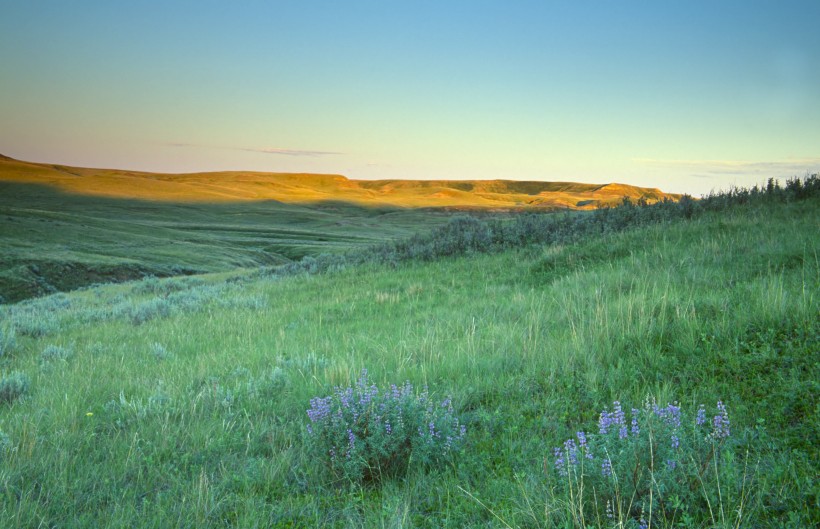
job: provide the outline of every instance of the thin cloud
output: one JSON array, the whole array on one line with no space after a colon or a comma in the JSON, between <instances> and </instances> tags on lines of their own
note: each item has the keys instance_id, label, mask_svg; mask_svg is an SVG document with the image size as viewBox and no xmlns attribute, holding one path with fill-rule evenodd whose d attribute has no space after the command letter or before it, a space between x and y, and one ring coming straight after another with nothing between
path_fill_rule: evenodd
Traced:
<instances>
[{"instance_id":1,"label":"thin cloud","mask_svg":"<svg viewBox=\"0 0 820 529\"><path fill-rule=\"evenodd\" d=\"M267 154L291 156L299 156L314 157L330 155L342 155L342 152L311 150L293 149L279 148L240 148L239 150L250 152L258 152Z\"/></svg>"},{"instance_id":2,"label":"thin cloud","mask_svg":"<svg viewBox=\"0 0 820 529\"><path fill-rule=\"evenodd\" d=\"M820 158L811 158L791 159L776 161L711 160L669 160L649 158L636 158L631 161L639 165L660 168L692 171L696 176L719 175L753 175L798 174L820 167Z\"/></svg>"},{"instance_id":3,"label":"thin cloud","mask_svg":"<svg viewBox=\"0 0 820 529\"><path fill-rule=\"evenodd\" d=\"M236 147L212 146L183 142L169 142L164 145L172 147L201 148L212 148L236 150L248 152L253 152L276 155L291 156L316 157L330 155L343 155L343 152L314 150L280 148L272 147L266 148Z\"/></svg>"}]
</instances>

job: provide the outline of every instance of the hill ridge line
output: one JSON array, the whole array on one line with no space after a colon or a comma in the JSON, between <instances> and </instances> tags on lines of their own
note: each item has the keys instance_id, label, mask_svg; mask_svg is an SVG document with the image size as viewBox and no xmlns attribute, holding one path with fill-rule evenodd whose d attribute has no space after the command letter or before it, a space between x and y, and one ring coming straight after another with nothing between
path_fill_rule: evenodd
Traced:
<instances>
[{"instance_id":1,"label":"hill ridge line","mask_svg":"<svg viewBox=\"0 0 820 529\"><path fill-rule=\"evenodd\" d=\"M68 165L22 161L0 154L0 182L9 182L47 185L74 194L159 201L208 202L275 200L290 203L309 203L339 201L362 205L390 206L416 208L427 207L498 209L592 209L614 205L626 198L654 202L666 199L678 200L681 195L666 193L656 188L647 188L615 182L600 184L560 181L493 179L456 180L452 179L352 179L342 174L326 173L243 171L245 170L170 173L104 168L73 167Z\"/></svg>"}]
</instances>

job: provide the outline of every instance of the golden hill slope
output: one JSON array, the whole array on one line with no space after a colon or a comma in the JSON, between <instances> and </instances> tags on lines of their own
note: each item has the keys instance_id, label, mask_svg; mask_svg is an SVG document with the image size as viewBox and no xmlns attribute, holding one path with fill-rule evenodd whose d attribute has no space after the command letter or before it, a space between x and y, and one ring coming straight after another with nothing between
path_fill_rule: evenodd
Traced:
<instances>
[{"instance_id":1,"label":"golden hill slope","mask_svg":"<svg viewBox=\"0 0 820 529\"><path fill-rule=\"evenodd\" d=\"M361 205L385 205L405 207L589 209L620 202L624 196L634 200L642 198L652 202L666 198L677 199L679 195L664 193L658 189L643 188L622 184L607 184L603 185L557 182L490 180L451 181L447 180L352 180L340 175L248 172L244 171L168 174L109 169L81 168L21 161L0 155L0 181L48 185L69 193L106 197L181 202L221 202L274 200L289 203L310 203L326 201L343 201Z\"/></svg>"}]
</instances>

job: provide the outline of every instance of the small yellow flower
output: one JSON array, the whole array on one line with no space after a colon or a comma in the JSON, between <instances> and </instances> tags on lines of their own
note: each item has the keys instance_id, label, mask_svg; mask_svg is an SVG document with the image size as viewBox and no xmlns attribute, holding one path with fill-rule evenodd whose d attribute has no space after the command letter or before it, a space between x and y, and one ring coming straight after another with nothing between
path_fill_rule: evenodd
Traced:
<instances>
[{"instance_id":1,"label":"small yellow flower","mask_svg":"<svg viewBox=\"0 0 820 529\"><path fill-rule=\"evenodd\" d=\"M86 416L89 417L93 416L93 412L88 412L87 411Z\"/></svg>"}]
</instances>

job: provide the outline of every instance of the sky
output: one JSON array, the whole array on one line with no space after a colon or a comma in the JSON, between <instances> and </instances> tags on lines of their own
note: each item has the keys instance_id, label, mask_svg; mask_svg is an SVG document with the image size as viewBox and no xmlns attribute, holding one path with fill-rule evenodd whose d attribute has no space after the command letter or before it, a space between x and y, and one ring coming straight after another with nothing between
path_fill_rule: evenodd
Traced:
<instances>
[{"instance_id":1,"label":"sky","mask_svg":"<svg viewBox=\"0 0 820 529\"><path fill-rule=\"evenodd\" d=\"M234 170L335 173L358 179L500 179L627 183L694 195L820 171L820 1L628 1L426 1L139 1L0 1L0 153L28 161L167 172Z\"/></svg>"}]
</instances>

